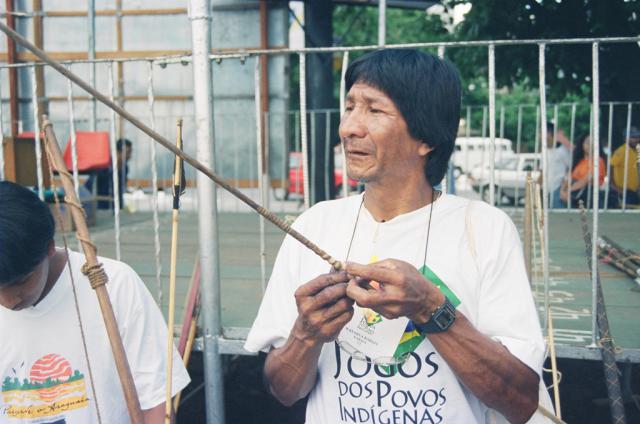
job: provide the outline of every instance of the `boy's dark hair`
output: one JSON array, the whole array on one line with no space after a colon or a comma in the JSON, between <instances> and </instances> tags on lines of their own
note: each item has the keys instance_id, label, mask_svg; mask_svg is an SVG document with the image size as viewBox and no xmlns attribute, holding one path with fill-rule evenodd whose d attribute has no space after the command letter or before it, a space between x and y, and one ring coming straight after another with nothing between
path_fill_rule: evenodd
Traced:
<instances>
[{"instance_id":1,"label":"boy's dark hair","mask_svg":"<svg viewBox=\"0 0 640 424\"><path fill-rule=\"evenodd\" d=\"M132 143L129 139L123 138L119 138L116 142L116 149L118 152L122 151L124 146L132 148Z\"/></svg>"},{"instance_id":2,"label":"boy's dark hair","mask_svg":"<svg viewBox=\"0 0 640 424\"><path fill-rule=\"evenodd\" d=\"M55 225L53 217L47 205L39 199L37 195L30 190L12 182L2 181L0 185L0 287L5 287L15 284L32 272L36 267L46 256L55 231Z\"/></svg>"},{"instance_id":3,"label":"boy's dark hair","mask_svg":"<svg viewBox=\"0 0 640 424\"><path fill-rule=\"evenodd\" d=\"M460 118L461 96L461 86L459 74L453 65L432 55L417 50L387 49L373 52L361 57L350 64L346 72L345 79L347 92L356 82L362 82L384 92L394 103L407 123L409 133L412 137L425 143L433 149L428 155L425 167L425 175L432 186L441 182L447 170L449 160L454 148Z\"/></svg>"},{"instance_id":4,"label":"boy's dark hair","mask_svg":"<svg viewBox=\"0 0 640 424\"><path fill-rule=\"evenodd\" d=\"M548 134L556 135L555 134L555 123L551 121L547 121L546 127L547 133Z\"/></svg>"}]
</instances>

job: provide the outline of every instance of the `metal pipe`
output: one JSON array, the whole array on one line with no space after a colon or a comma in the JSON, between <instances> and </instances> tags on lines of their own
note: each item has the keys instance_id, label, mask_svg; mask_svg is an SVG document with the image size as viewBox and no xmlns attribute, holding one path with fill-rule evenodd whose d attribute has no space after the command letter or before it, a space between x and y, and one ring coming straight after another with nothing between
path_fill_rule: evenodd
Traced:
<instances>
[{"instance_id":1,"label":"metal pipe","mask_svg":"<svg viewBox=\"0 0 640 424\"><path fill-rule=\"evenodd\" d=\"M576 108L576 103L574 102L571 109L571 118L570 139L570 143L573 150L574 146L575 128ZM573 167L573 156L572 151L569 157L569 167L572 171ZM567 209L570 210L572 205L571 204L571 197L569 194L567 201ZM571 179L568 182L567 192L570 193Z\"/></svg>"},{"instance_id":2,"label":"metal pipe","mask_svg":"<svg viewBox=\"0 0 640 424\"><path fill-rule=\"evenodd\" d=\"M301 144L302 160L303 182L304 204L306 210L310 207L310 203L308 163L307 121L307 112L306 89L306 58L305 54L299 54L299 72L300 110Z\"/></svg>"},{"instance_id":3,"label":"metal pipe","mask_svg":"<svg viewBox=\"0 0 640 424\"><path fill-rule=\"evenodd\" d=\"M597 330L598 332L597 317L598 260L597 253L598 223L599 215L599 183L600 161L599 150L600 146L599 135L600 128L599 123L599 43L593 43L592 48L592 79L593 109L593 134L592 139L593 147L591 153L593 164L593 172L592 176L593 182L593 208L592 221L593 221L591 258L592 288L592 342L595 346Z\"/></svg>"},{"instance_id":4,"label":"metal pipe","mask_svg":"<svg viewBox=\"0 0 640 424\"><path fill-rule=\"evenodd\" d=\"M258 185L260 203L265 205L264 173L263 142L262 121L261 119L262 115L261 92L262 86L261 82L262 72L262 61L256 57L254 73L255 112L256 135L257 151ZM266 259L265 236L265 226L264 217L260 216L259 219L260 245L259 255L260 257L260 266L261 272L260 277L262 292L264 293L266 289Z\"/></svg>"},{"instance_id":5,"label":"metal pipe","mask_svg":"<svg viewBox=\"0 0 640 424\"><path fill-rule=\"evenodd\" d=\"M607 156L607 160L605 174L607 176L611 179L611 168L610 163L612 155L612 144L613 124L614 108L612 103L609 103L608 127L607 140L608 138L607 148L608 152ZM605 192L604 209L608 210L610 190L611 183L605 184Z\"/></svg>"},{"instance_id":6,"label":"metal pipe","mask_svg":"<svg viewBox=\"0 0 640 424\"><path fill-rule=\"evenodd\" d=\"M470 174L469 163L468 146L468 140L470 136L471 132L471 109L468 105L466 108L466 117L465 134L467 141L463 146L464 152L464 157L465 173Z\"/></svg>"},{"instance_id":7,"label":"metal pipe","mask_svg":"<svg viewBox=\"0 0 640 424\"><path fill-rule=\"evenodd\" d=\"M329 168L330 148L331 142L330 138L331 128L331 120L330 111L326 110L325 113L325 143L324 141L325 148L324 154L325 159L324 164L325 173L324 171L325 193L326 198L330 198L333 188L334 184L334 180L333 175L330 175Z\"/></svg>"},{"instance_id":8,"label":"metal pipe","mask_svg":"<svg viewBox=\"0 0 640 424\"><path fill-rule=\"evenodd\" d=\"M630 147L627 142L628 136L630 133L632 118L632 106L630 102L627 109L627 113L626 134L623 141L625 147L624 166L622 194L622 209L626 210L627 193L628 181L628 173L629 155Z\"/></svg>"},{"instance_id":9,"label":"metal pipe","mask_svg":"<svg viewBox=\"0 0 640 424\"><path fill-rule=\"evenodd\" d=\"M490 140L489 151L490 177L489 200L490 205L495 206L496 201L495 196L495 135L496 130L495 119L496 119L495 112L495 45L489 45L488 50L488 55L489 103L489 142Z\"/></svg>"},{"instance_id":10,"label":"metal pipe","mask_svg":"<svg viewBox=\"0 0 640 424\"><path fill-rule=\"evenodd\" d=\"M345 109L346 93L346 89L345 76L349 61L349 52L344 52L343 54L341 74L340 85L340 120L343 117ZM349 189L348 181L347 164L347 160L344 147L344 143L341 138L342 160L342 165L341 163L343 177L342 181L342 185L343 193L344 197L348 197Z\"/></svg>"},{"instance_id":11,"label":"metal pipe","mask_svg":"<svg viewBox=\"0 0 640 424\"><path fill-rule=\"evenodd\" d=\"M10 131L11 137L15 138L19 133L18 123L20 120L20 112L18 104L18 98L19 94L17 69L12 69L10 68L8 72L9 80L10 121ZM7 66L15 65L17 53L15 41L9 37L7 37ZM7 25L10 29L15 29L15 21L14 17L11 13L13 9L13 0L5 0L5 5L7 13L6 19ZM25 66L28 64L21 64L21 66Z\"/></svg>"},{"instance_id":12,"label":"metal pipe","mask_svg":"<svg viewBox=\"0 0 640 424\"><path fill-rule=\"evenodd\" d=\"M1 83L0 85L0 181L5 180L5 174L4 167L5 169L4 154L4 123L3 121L4 119L2 102ZM0 81L2 81L1 72L0 73Z\"/></svg>"},{"instance_id":13,"label":"metal pipe","mask_svg":"<svg viewBox=\"0 0 640 424\"><path fill-rule=\"evenodd\" d=\"M79 176L78 167L77 144L77 139L75 125L75 121L73 99L73 88L71 80L67 80L68 90L68 98L69 126L71 145L72 168L74 188L77 196L79 197ZM71 66L68 66L69 71Z\"/></svg>"},{"instance_id":14,"label":"metal pipe","mask_svg":"<svg viewBox=\"0 0 640 424\"><path fill-rule=\"evenodd\" d=\"M162 263L160 259L161 247L159 233L160 224L158 210L158 175L157 168L156 147L154 142L150 142L150 154L152 181L152 201L153 217L154 239L154 252L156 276L157 296L158 305L162 308L163 294L163 290L161 274L162 270ZM147 96L151 129L156 130L154 105L155 101L153 86L153 64L150 60L148 63L148 77Z\"/></svg>"},{"instance_id":15,"label":"metal pipe","mask_svg":"<svg viewBox=\"0 0 640 424\"><path fill-rule=\"evenodd\" d=\"M310 132L311 136L310 143L310 149L313 160L310 161L310 173L309 177L310 181L309 188L310 186L310 191L309 195L311 204L316 204L317 195L316 191L317 171L315 156L317 152L316 148L317 144L316 129L316 120L318 111L313 110L310 114Z\"/></svg>"},{"instance_id":16,"label":"metal pipe","mask_svg":"<svg viewBox=\"0 0 640 424\"><path fill-rule=\"evenodd\" d=\"M36 167L36 172L39 198L44 201L44 188L42 158L41 134L38 105L38 98L37 93L38 87L35 66L31 68L32 97L33 113L33 125L35 145Z\"/></svg>"},{"instance_id":17,"label":"metal pipe","mask_svg":"<svg viewBox=\"0 0 640 424\"><path fill-rule=\"evenodd\" d=\"M206 420L208 424L224 424L223 375L218 343L221 332L221 310L219 264L218 227L216 187L202 172L197 174L197 186L199 202L198 214L199 230L199 243L202 285L202 300L205 380ZM189 6L192 35L194 84L194 100L197 147L197 160L208 168L213 167L215 146L213 122L213 100L211 62L208 57L211 47L211 7L210 0L190 0Z\"/></svg>"},{"instance_id":18,"label":"metal pipe","mask_svg":"<svg viewBox=\"0 0 640 424\"><path fill-rule=\"evenodd\" d=\"M120 229L120 171L118 168L118 162L119 152L117 151L116 140L116 113L112 109L110 112L110 145L111 155L112 177L112 188L114 211L114 221L115 239L116 259L121 260ZM115 77L113 64L110 64L108 68L109 72L109 82L110 100L114 102L115 94Z\"/></svg>"},{"instance_id":19,"label":"metal pipe","mask_svg":"<svg viewBox=\"0 0 640 424\"><path fill-rule=\"evenodd\" d=\"M522 107L520 104L518 107L517 119L516 146L516 153L519 154L521 153L521 147L522 125ZM515 206L517 207L519 204L519 188L516 183L514 196L515 198ZM525 213L526 215L526 210Z\"/></svg>"},{"instance_id":20,"label":"metal pipe","mask_svg":"<svg viewBox=\"0 0 640 424\"><path fill-rule=\"evenodd\" d=\"M88 22L88 57L90 65L89 68L89 82L92 87L96 87L96 69L94 61L96 57L95 42L95 0L88 0L88 12L87 16ZM97 109L97 104L95 98L91 98L90 115L90 127L91 131L96 131Z\"/></svg>"},{"instance_id":21,"label":"metal pipe","mask_svg":"<svg viewBox=\"0 0 640 424\"><path fill-rule=\"evenodd\" d=\"M383 47L386 43L386 0L379 0L378 3L378 46Z\"/></svg>"},{"instance_id":22,"label":"metal pipe","mask_svg":"<svg viewBox=\"0 0 640 424\"><path fill-rule=\"evenodd\" d=\"M548 258L549 243L548 238L549 216L548 212L549 206L549 189L548 185L549 175L548 153L546 139L547 130L546 109L546 94L545 53L545 43L539 44L539 81L540 103L540 133L542 152L542 170L543 174L542 185L543 227L543 238L542 242L543 252L543 270L544 292L544 323L543 328L546 328L547 311L549 310L549 275ZM545 138L544 142L541 138Z\"/></svg>"}]
</instances>

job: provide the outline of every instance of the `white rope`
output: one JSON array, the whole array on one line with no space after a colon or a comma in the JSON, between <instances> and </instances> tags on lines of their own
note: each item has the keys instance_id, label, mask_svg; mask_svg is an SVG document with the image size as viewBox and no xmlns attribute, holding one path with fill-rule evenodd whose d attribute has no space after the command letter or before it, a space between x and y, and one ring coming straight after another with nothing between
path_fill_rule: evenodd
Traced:
<instances>
[{"instance_id":1,"label":"white rope","mask_svg":"<svg viewBox=\"0 0 640 424\"><path fill-rule=\"evenodd\" d=\"M36 67L32 65L31 69L32 91L33 117L34 122L33 124L35 144L36 167L36 171L38 191L39 198L44 201L44 186L42 168L42 153L40 131L40 126L38 102L37 89L38 89L36 73Z\"/></svg>"},{"instance_id":2,"label":"white rope","mask_svg":"<svg viewBox=\"0 0 640 424\"><path fill-rule=\"evenodd\" d=\"M112 168L113 197L114 211L115 246L116 250L116 259L121 260L120 237L120 212L119 179L119 173L117 161L118 154L116 146L116 115L115 111L111 109L110 112L110 144ZM109 84L110 100L114 102L115 94L115 82L114 67L112 62L109 62L108 66L109 76Z\"/></svg>"},{"instance_id":3,"label":"white rope","mask_svg":"<svg viewBox=\"0 0 640 424\"><path fill-rule=\"evenodd\" d=\"M308 165L307 120L306 82L306 59L305 54L299 54L299 74L300 106L301 147L302 155L303 184L305 210L310 207L310 195Z\"/></svg>"},{"instance_id":4,"label":"white rope","mask_svg":"<svg viewBox=\"0 0 640 424\"><path fill-rule=\"evenodd\" d=\"M160 257L161 247L159 235L159 228L160 226L158 212L158 179L156 153L156 143L152 140L149 144L150 148L152 181L152 198L153 218L154 240L154 249L156 276L157 294L157 300L158 304L162 309L163 291L161 275L162 267ZM151 129L156 130L155 121L154 104L155 100L153 86L153 62L148 61L148 86L147 95Z\"/></svg>"},{"instance_id":5,"label":"white rope","mask_svg":"<svg viewBox=\"0 0 640 424\"><path fill-rule=\"evenodd\" d=\"M256 140L257 152L258 184L260 203L265 205L264 175L264 169L262 143L263 133L262 129L261 96L261 66L260 57L256 57L255 61L254 80L255 107ZM260 277L262 292L264 293L266 289L266 270L265 225L264 217L260 214L259 219L260 243L260 252L259 250L261 272Z\"/></svg>"}]
</instances>

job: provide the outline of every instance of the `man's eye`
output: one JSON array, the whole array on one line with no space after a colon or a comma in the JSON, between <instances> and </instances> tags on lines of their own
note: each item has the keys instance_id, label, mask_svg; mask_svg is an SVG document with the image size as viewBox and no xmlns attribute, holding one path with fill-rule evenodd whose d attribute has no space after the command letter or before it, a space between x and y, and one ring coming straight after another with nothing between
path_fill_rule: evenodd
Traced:
<instances>
[{"instance_id":1,"label":"man's eye","mask_svg":"<svg viewBox=\"0 0 640 424\"><path fill-rule=\"evenodd\" d=\"M382 110L374 108L372 108L371 107L370 112L375 114L380 113L382 113Z\"/></svg>"}]
</instances>

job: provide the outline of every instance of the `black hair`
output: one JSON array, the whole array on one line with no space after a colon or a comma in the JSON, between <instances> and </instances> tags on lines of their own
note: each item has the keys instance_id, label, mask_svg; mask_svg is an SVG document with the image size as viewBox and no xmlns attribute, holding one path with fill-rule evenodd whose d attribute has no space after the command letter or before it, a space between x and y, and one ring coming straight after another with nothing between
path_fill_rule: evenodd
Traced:
<instances>
[{"instance_id":1,"label":"black hair","mask_svg":"<svg viewBox=\"0 0 640 424\"><path fill-rule=\"evenodd\" d=\"M345 79L347 92L357 82L364 83L384 92L394 103L406 121L409 133L412 137L425 143L433 150L428 154L425 169L425 175L432 186L441 182L447 170L449 160L453 151L459 125L461 101L461 86L459 74L452 64L433 55L416 50L392 49L385 49L366 54L350 64L346 72Z\"/></svg>"},{"instance_id":2,"label":"black hair","mask_svg":"<svg viewBox=\"0 0 640 424\"><path fill-rule=\"evenodd\" d=\"M547 121L547 122L546 126L547 134L555 134L555 123L551 121Z\"/></svg>"},{"instance_id":3,"label":"black hair","mask_svg":"<svg viewBox=\"0 0 640 424\"><path fill-rule=\"evenodd\" d=\"M131 148L132 148L132 143L129 139L123 138L119 138L116 142L116 149L118 152L122 151L124 145L125 146Z\"/></svg>"},{"instance_id":4,"label":"black hair","mask_svg":"<svg viewBox=\"0 0 640 424\"><path fill-rule=\"evenodd\" d=\"M590 136L590 133L584 133L579 136L577 140L580 140L573 146L573 168L575 168L578 164L585 156L585 152L583 147L585 139ZM599 147L599 157L605 159L606 157L603 148L602 143Z\"/></svg>"},{"instance_id":5,"label":"black hair","mask_svg":"<svg viewBox=\"0 0 640 424\"><path fill-rule=\"evenodd\" d=\"M6 181L0 181L0 287L6 287L17 283L34 270L46 256L55 231L55 223L52 215L47 205L39 199L33 191L14 183Z\"/></svg>"}]
</instances>

